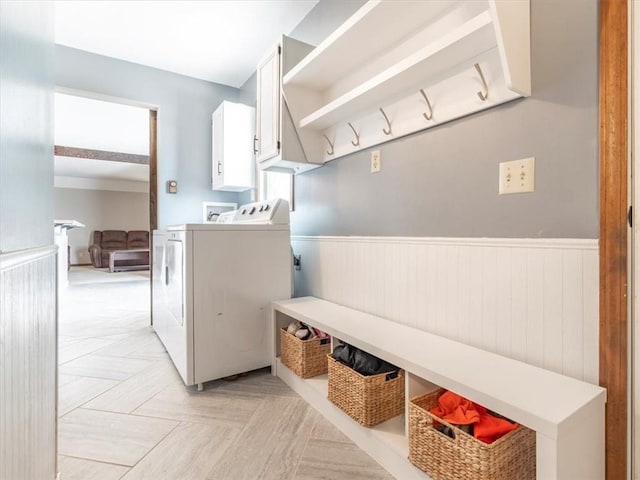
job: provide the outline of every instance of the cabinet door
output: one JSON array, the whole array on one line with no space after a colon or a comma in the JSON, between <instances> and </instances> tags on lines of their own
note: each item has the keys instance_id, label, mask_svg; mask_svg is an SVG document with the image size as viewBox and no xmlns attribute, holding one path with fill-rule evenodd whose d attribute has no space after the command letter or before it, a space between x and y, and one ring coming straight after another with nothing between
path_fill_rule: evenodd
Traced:
<instances>
[{"instance_id":1,"label":"cabinet door","mask_svg":"<svg viewBox=\"0 0 640 480\"><path fill-rule=\"evenodd\" d=\"M256 123L257 151L256 158L259 163L279 154L280 144L279 140L280 96L280 70L279 66L280 58L280 47L274 51L259 64L257 70L257 119Z\"/></svg>"},{"instance_id":2,"label":"cabinet door","mask_svg":"<svg viewBox=\"0 0 640 480\"><path fill-rule=\"evenodd\" d=\"M223 116L224 110L222 106L215 111L212 117L212 187L214 190L224 186L224 114Z\"/></svg>"},{"instance_id":3,"label":"cabinet door","mask_svg":"<svg viewBox=\"0 0 640 480\"><path fill-rule=\"evenodd\" d=\"M233 191L239 192L254 188L254 173L255 167L253 147L253 141L255 122L255 109L249 106L225 101L217 108L212 117L212 190Z\"/></svg>"}]
</instances>

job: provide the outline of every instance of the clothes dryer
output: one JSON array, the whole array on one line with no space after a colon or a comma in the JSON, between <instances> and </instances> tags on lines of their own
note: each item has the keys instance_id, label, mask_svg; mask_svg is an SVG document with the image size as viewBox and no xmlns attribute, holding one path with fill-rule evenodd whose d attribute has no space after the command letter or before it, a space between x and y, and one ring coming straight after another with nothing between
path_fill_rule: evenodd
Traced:
<instances>
[{"instance_id":1,"label":"clothes dryer","mask_svg":"<svg viewBox=\"0 0 640 480\"><path fill-rule=\"evenodd\" d=\"M270 365L269 342L269 318L271 301L290 298L292 289L289 213L288 203L281 199L242 205L230 219L228 214L223 223L178 225L154 231L153 244L153 326L186 385L197 385L201 389L204 382Z\"/></svg>"}]
</instances>

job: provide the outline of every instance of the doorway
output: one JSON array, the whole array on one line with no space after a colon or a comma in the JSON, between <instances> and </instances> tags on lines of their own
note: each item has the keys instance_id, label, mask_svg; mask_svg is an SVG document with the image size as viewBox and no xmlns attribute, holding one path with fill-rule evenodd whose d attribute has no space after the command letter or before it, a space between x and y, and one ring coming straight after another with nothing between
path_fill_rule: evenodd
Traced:
<instances>
[{"instance_id":1,"label":"doorway","mask_svg":"<svg viewBox=\"0 0 640 480\"><path fill-rule=\"evenodd\" d=\"M87 211L93 206L95 210L81 213L89 226L95 226L97 222L115 229L121 226L140 226L144 223L145 229L154 229L157 225L157 112L155 108L120 99L60 88L56 90L54 111L55 149L54 181L56 189L84 191L84 196L78 192L74 195L67 194L67 202L57 198L64 207L64 213L79 211L83 205L76 203L88 200ZM71 252L71 264L89 264L89 253L83 248L91 240L78 231L68 233L77 245ZM131 196L125 204L133 207L134 211L126 211L119 221L117 217L118 199L122 200ZM100 205L102 213L96 210L97 195L88 195L89 191L98 192L111 192ZM105 205L114 204L110 211ZM62 212L56 211L57 218Z\"/></svg>"},{"instance_id":2,"label":"doorway","mask_svg":"<svg viewBox=\"0 0 640 480\"><path fill-rule=\"evenodd\" d=\"M55 93L54 122L55 155L54 166L55 216L58 222L70 226L63 233L70 248L64 250L69 256L59 290L58 367L59 470L64 477L95 470L95 476L117 474L117 464L127 452L119 452L111 459L108 447L98 453L86 450L84 445L69 437L70 425L84 430L84 437L97 434L96 427L106 434L110 425L134 408L137 400L131 385L146 385L144 395L154 391L154 386L172 378L165 351L150 327L151 309L150 296L151 232L157 225L156 193L157 185L157 111L149 107L81 92L60 90ZM136 251L139 257L112 261L109 250ZM137 420L133 418L126 421L134 426Z\"/></svg>"}]
</instances>

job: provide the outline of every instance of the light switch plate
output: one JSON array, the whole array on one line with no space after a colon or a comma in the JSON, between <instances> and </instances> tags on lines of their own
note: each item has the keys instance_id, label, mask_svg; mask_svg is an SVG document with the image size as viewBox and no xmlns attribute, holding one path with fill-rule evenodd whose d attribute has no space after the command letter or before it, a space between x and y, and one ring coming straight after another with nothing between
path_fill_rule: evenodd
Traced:
<instances>
[{"instance_id":1,"label":"light switch plate","mask_svg":"<svg viewBox=\"0 0 640 480\"><path fill-rule=\"evenodd\" d=\"M371 152L371 173L376 173L381 171L381 155L380 150L376 150L376 151Z\"/></svg>"},{"instance_id":2,"label":"light switch plate","mask_svg":"<svg viewBox=\"0 0 640 480\"><path fill-rule=\"evenodd\" d=\"M535 159L533 157L523 159L500 163L499 168L499 195L507 194L533 192L535 188Z\"/></svg>"}]
</instances>

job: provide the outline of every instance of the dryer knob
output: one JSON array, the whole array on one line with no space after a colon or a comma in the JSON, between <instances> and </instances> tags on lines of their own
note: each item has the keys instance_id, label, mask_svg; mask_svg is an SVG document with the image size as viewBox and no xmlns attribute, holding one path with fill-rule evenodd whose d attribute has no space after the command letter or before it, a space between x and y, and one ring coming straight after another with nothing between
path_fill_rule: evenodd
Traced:
<instances>
[{"instance_id":1,"label":"dryer knob","mask_svg":"<svg viewBox=\"0 0 640 480\"><path fill-rule=\"evenodd\" d=\"M243 215L247 212L246 208L245 210L244 208L241 213Z\"/></svg>"},{"instance_id":2,"label":"dryer knob","mask_svg":"<svg viewBox=\"0 0 640 480\"><path fill-rule=\"evenodd\" d=\"M264 211L268 211L270 209L270 205L269 204L265 204L267 205L264 205Z\"/></svg>"},{"instance_id":3,"label":"dryer knob","mask_svg":"<svg viewBox=\"0 0 640 480\"><path fill-rule=\"evenodd\" d=\"M256 207L252 207L250 211L249 212L250 216L251 215L256 211Z\"/></svg>"}]
</instances>

